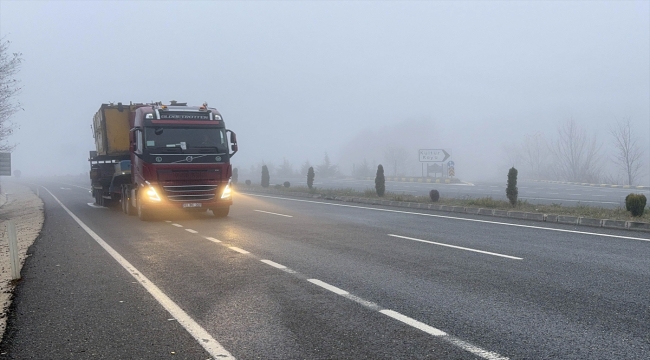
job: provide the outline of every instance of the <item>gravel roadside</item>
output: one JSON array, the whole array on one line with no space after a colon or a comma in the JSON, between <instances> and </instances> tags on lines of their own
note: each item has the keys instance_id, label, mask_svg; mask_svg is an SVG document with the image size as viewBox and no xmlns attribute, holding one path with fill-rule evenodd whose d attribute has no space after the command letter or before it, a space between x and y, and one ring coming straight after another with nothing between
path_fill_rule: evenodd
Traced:
<instances>
[{"instance_id":1,"label":"gravel roadside","mask_svg":"<svg viewBox=\"0 0 650 360\"><path fill-rule=\"evenodd\" d=\"M39 235L44 223L44 208L42 200L27 186L14 183L3 182L0 197L0 303L2 309L0 316L0 339L4 333L6 325L7 311L10 305L14 287L11 277L11 270L7 232L7 225L9 220L13 220L16 228L19 255L21 269L26 257L28 249Z\"/></svg>"}]
</instances>

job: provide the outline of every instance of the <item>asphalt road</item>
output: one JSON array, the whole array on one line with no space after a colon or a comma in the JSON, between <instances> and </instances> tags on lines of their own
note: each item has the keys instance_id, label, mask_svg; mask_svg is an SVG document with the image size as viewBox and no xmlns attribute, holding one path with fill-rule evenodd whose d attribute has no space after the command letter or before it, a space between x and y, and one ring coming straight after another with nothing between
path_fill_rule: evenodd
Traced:
<instances>
[{"instance_id":1,"label":"asphalt road","mask_svg":"<svg viewBox=\"0 0 650 360\"><path fill-rule=\"evenodd\" d=\"M650 198L650 191L630 188L618 188L599 186L593 186L525 181L518 181L519 199L535 204L559 204L566 206L587 205L608 208L624 207L624 199L630 193L642 193ZM401 194L427 196L431 189L437 189L442 197L457 198L474 198L491 197L496 200L508 201L505 194L506 180L502 183L492 182L479 182L455 184L440 184L409 182L402 182L386 181L386 191ZM318 179L313 185L319 188L343 189L347 188L359 191L374 190L374 181L354 179ZM301 178L287 179L293 185L299 185L306 186L306 180ZM284 179L271 179L272 183L284 183Z\"/></svg>"},{"instance_id":2,"label":"asphalt road","mask_svg":"<svg viewBox=\"0 0 650 360\"><path fill-rule=\"evenodd\" d=\"M238 194L228 219L216 219L205 213L192 215L172 214L153 222L142 222L116 210L93 207L84 183L41 182L48 190L40 189L46 208L44 235L37 240L23 271L24 280L18 285L5 339L0 347L1 358L203 359L232 357L242 359L420 359L501 359L646 359L650 357L650 244L648 234L443 213L279 197L260 194ZM79 219L77 223L62 205Z\"/></svg>"}]
</instances>

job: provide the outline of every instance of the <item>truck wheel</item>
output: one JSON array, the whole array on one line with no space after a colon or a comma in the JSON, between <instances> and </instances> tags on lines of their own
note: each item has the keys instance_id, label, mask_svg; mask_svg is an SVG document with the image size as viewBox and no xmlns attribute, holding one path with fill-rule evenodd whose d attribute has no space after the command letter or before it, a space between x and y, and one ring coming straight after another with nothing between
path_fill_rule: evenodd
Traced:
<instances>
[{"instance_id":1,"label":"truck wheel","mask_svg":"<svg viewBox=\"0 0 650 360\"><path fill-rule=\"evenodd\" d=\"M121 207L122 212L126 214L126 204L127 200L125 196L125 192L123 187L122 186L121 193L121 197L120 201Z\"/></svg>"},{"instance_id":2,"label":"truck wheel","mask_svg":"<svg viewBox=\"0 0 650 360\"><path fill-rule=\"evenodd\" d=\"M98 190L95 190L95 201L96 205L104 207L103 206L105 205L103 196L102 195L102 191Z\"/></svg>"},{"instance_id":3,"label":"truck wheel","mask_svg":"<svg viewBox=\"0 0 650 360\"><path fill-rule=\"evenodd\" d=\"M136 209L132 204L130 197L129 199L130 189L126 188L128 189L125 189L124 197L123 198L125 202L124 206L125 212L126 214L131 216L136 215Z\"/></svg>"},{"instance_id":4,"label":"truck wheel","mask_svg":"<svg viewBox=\"0 0 650 360\"><path fill-rule=\"evenodd\" d=\"M142 206L142 200L140 196L137 196L137 212L138 216L141 221L149 221L153 220L152 213L151 215L151 210L144 209Z\"/></svg>"},{"instance_id":5,"label":"truck wheel","mask_svg":"<svg viewBox=\"0 0 650 360\"><path fill-rule=\"evenodd\" d=\"M225 208L219 208L211 209L215 217L227 217L229 213L229 207Z\"/></svg>"}]
</instances>

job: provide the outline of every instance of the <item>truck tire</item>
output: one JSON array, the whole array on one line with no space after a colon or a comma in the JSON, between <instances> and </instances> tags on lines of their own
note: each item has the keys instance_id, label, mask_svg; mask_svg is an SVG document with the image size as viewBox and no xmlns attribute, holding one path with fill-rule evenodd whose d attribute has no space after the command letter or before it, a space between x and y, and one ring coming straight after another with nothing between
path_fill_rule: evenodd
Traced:
<instances>
[{"instance_id":1,"label":"truck tire","mask_svg":"<svg viewBox=\"0 0 650 360\"><path fill-rule=\"evenodd\" d=\"M95 197L95 203L96 205L104 207L105 206L104 199L102 195L102 191L100 190L95 189L94 191Z\"/></svg>"},{"instance_id":2,"label":"truck tire","mask_svg":"<svg viewBox=\"0 0 650 360\"><path fill-rule=\"evenodd\" d=\"M215 217L221 218L223 217L227 217L229 213L229 207L225 207L227 208L219 208L211 209Z\"/></svg>"},{"instance_id":3,"label":"truck tire","mask_svg":"<svg viewBox=\"0 0 650 360\"><path fill-rule=\"evenodd\" d=\"M137 212L135 207L132 204L132 202L129 196L130 194L130 190L127 186L124 191L123 197L124 205L124 211L127 215L132 216L136 215Z\"/></svg>"},{"instance_id":4,"label":"truck tire","mask_svg":"<svg viewBox=\"0 0 650 360\"><path fill-rule=\"evenodd\" d=\"M141 196L137 195L136 197L137 201L137 212L138 216L141 221L149 221L153 220L152 212L149 208L149 210L143 208L141 204L142 204Z\"/></svg>"},{"instance_id":5,"label":"truck tire","mask_svg":"<svg viewBox=\"0 0 650 360\"><path fill-rule=\"evenodd\" d=\"M121 191L121 199L120 197L121 209L124 214L128 213L127 212L127 207L126 209L127 201L128 201L125 195L125 191L124 186L122 186Z\"/></svg>"}]
</instances>

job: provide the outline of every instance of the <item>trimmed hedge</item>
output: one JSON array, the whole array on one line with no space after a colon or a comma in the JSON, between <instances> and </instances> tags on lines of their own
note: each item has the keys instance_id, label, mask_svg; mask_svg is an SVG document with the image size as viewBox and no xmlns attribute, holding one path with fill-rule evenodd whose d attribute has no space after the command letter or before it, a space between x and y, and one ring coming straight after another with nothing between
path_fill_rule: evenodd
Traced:
<instances>
[{"instance_id":1,"label":"trimmed hedge","mask_svg":"<svg viewBox=\"0 0 650 360\"><path fill-rule=\"evenodd\" d=\"M627 195L625 199L626 210L630 212L632 216L638 217L643 216L647 200L646 196L643 194L636 194L632 193Z\"/></svg>"}]
</instances>

